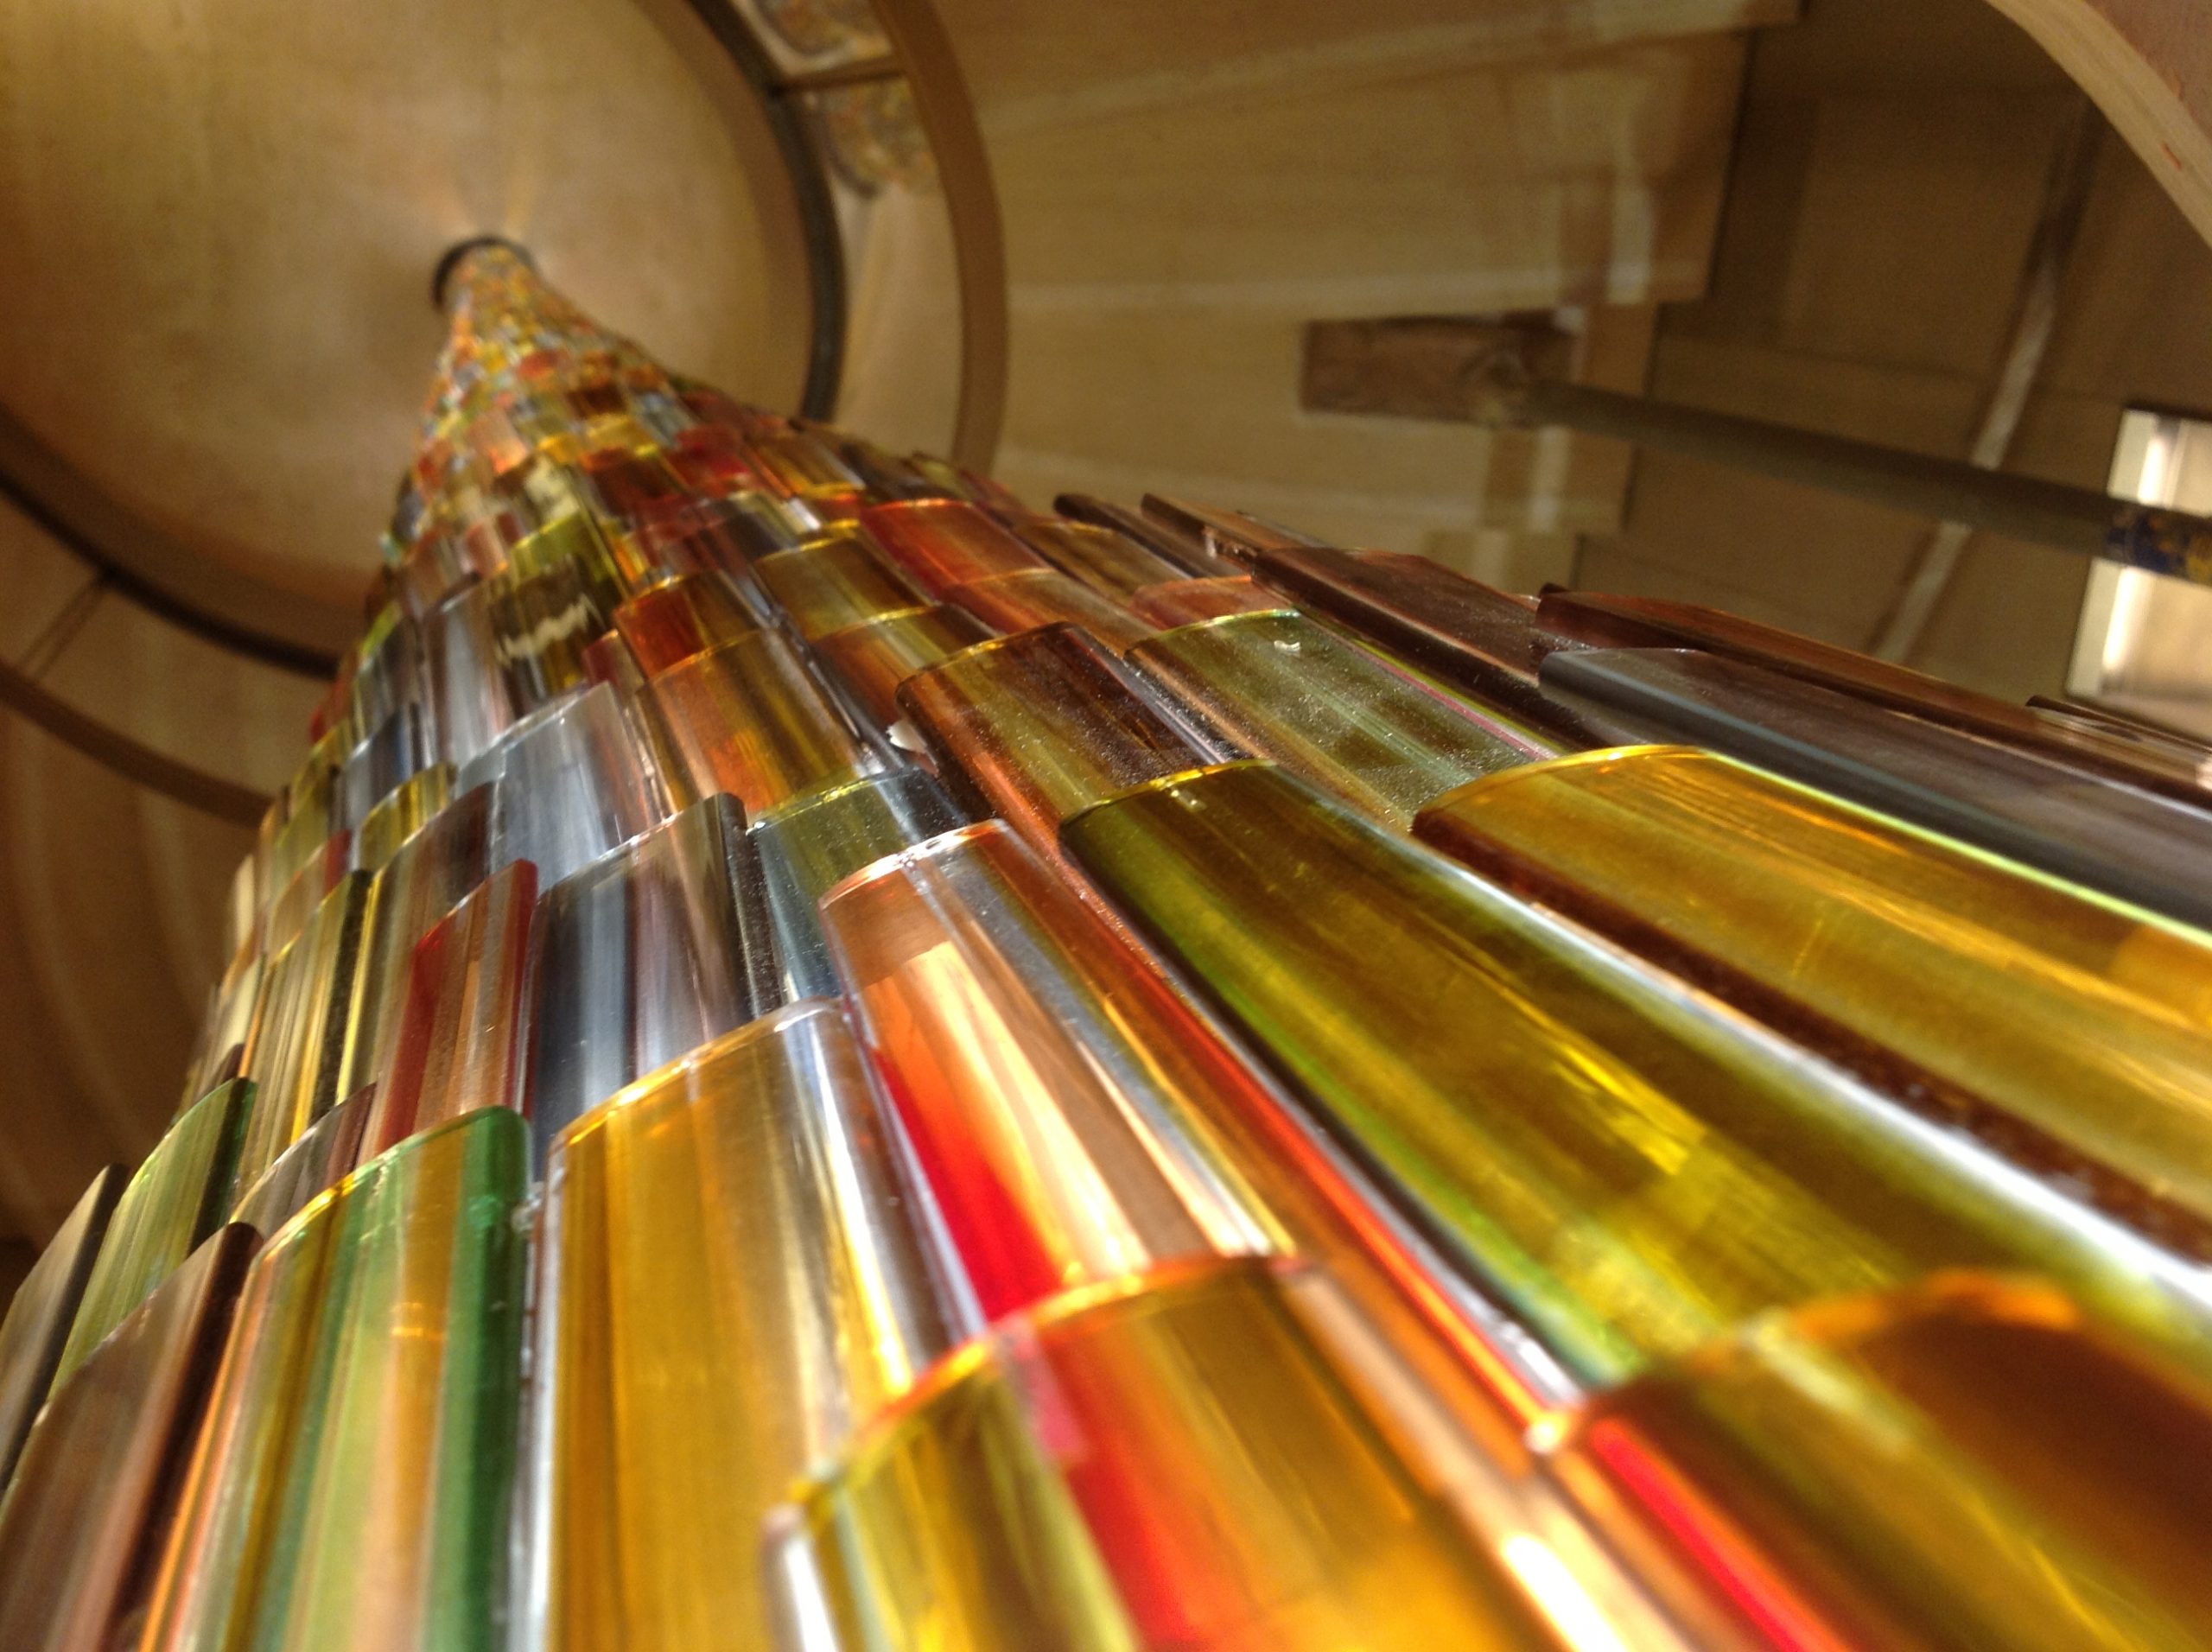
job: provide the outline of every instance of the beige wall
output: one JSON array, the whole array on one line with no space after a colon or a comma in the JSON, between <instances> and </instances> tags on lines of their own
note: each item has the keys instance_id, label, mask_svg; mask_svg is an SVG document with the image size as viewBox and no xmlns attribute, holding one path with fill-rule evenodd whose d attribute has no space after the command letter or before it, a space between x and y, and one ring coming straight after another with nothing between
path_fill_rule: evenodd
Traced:
<instances>
[{"instance_id":1,"label":"beige wall","mask_svg":"<svg viewBox=\"0 0 2212 1652\"><path fill-rule=\"evenodd\" d=\"M1649 383L1656 396L1963 457L2002 355L2053 149L2081 95L2034 45L1980 0L1817 0L1798 25L1758 37L1711 287L1704 300L1663 308ZM1695 462L1645 454L1638 459L1623 532L1585 540L1577 582L1594 588L1657 593L1718 604L1855 646L1869 643L1897 581L1929 530L1925 521ZM2212 256L2125 145L2107 132L2082 237L2062 295L2059 326L2013 448L2012 468L2089 486L2104 485L2120 407L2130 400L2212 407ZM1923 668L2012 696L2061 689L2086 569L2063 553L1977 537L1913 658Z\"/></svg>"}]
</instances>

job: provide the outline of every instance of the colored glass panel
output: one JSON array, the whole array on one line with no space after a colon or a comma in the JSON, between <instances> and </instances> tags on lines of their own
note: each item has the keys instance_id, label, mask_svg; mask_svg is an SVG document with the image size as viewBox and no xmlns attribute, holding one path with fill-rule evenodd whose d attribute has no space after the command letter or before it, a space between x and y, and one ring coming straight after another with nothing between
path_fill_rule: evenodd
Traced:
<instances>
[{"instance_id":1,"label":"colored glass panel","mask_svg":"<svg viewBox=\"0 0 2212 1652\"><path fill-rule=\"evenodd\" d=\"M812 640L844 627L929 607L931 600L888 566L856 533L823 539L760 559L753 574L803 636Z\"/></svg>"},{"instance_id":2,"label":"colored glass panel","mask_svg":"<svg viewBox=\"0 0 2212 1652\"><path fill-rule=\"evenodd\" d=\"M2087 1183L2123 1217L2159 1229L2159 1204L2181 1207L2201 1254L2212 1210L2212 951L2202 938L1707 753L1649 747L1546 764L1455 791L1423 812L1417 834L1510 890L1606 934L1892 1089L1955 1116L2042 1172Z\"/></svg>"},{"instance_id":3,"label":"colored glass panel","mask_svg":"<svg viewBox=\"0 0 2212 1652\"><path fill-rule=\"evenodd\" d=\"M613 688L594 684L542 708L517 724L461 772L458 783L465 792L497 779L490 829L490 865L493 869L523 860L536 865L541 885L550 886L660 823L668 814L658 778L636 738Z\"/></svg>"},{"instance_id":4,"label":"colored glass panel","mask_svg":"<svg viewBox=\"0 0 2212 1652\"><path fill-rule=\"evenodd\" d=\"M914 729L937 755L939 772L978 816L1001 816L1040 848L1057 855L1059 823L1090 804L1147 779L1169 775L1223 753L1200 747L1136 693L1099 645L1071 626L1057 626L976 645L913 677L901 691L900 703Z\"/></svg>"},{"instance_id":5,"label":"colored glass panel","mask_svg":"<svg viewBox=\"0 0 2212 1652\"><path fill-rule=\"evenodd\" d=\"M1063 829L1069 851L1117 905L1239 1024L1331 1124L1391 1174L1433 1232L1576 1373L1604 1383L1707 1339L1766 1309L1909 1280L1932 1268L1983 1266L2047 1272L2113 1318L2197 1347L2207 1321L2179 1262L1872 1094L1705 1000L1315 792L1270 765L1236 764L1154 785L1089 810Z\"/></svg>"},{"instance_id":6,"label":"colored glass panel","mask_svg":"<svg viewBox=\"0 0 2212 1652\"><path fill-rule=\"evenodd\" d=\"M177 1118L130 1179L110 1222L55 1376L62 1381L228 1217L237 1160L254 1094L251 1081L234 1080L217 1087Z\"/></svg>"},{"instance_id":7,"label":"colored glass panel","mask_svg":"<svg viewBox=\"0 0 2212 1652\"><path fill-rule=\"evenodd\" d=\"M365 1136L365 1152L379 1154L410 1136L480 1108L520 1106L521 1035L527 1011L524 990L537 880L530 862L518 862L493 874L429 930L414 950L409 973L406 1002L389 1077L379 1083Z\"/></svg>"},{"instance_id":8,"label":"colored glass panel","mask_svg":"<svg viewBox=\"0 0 2212 1652\"><path fill-rule=\"evenodd\" d=\"M1122 1277L1175 1256L1267 1251L1279 1246L1245 1187L1190 1121L1201 1108L1187 1093L1254 1082L1202 1029L1103 921L1087 911L1002 822L988 822L939 836L839 885L821 904L822 923L864 1033L890 1086L987 1315L994 1318L1065 1288Z\"/></svg>"},{"instance_id":9,"label":"colored glass panel","mask_svg":"<svg viewBox=\"0 0 2212 1652\"><path fill-rule=\"evenodd\" d=\"M1141 588L1180 578L1185 570L1112 528L1052 518L1036 518L1021 523L1016 530L1019 537L1054 568L1111 598L1125 601Z\"/></svg>"},{"instance_id":10,"label":"colored glass panel","mask_svg":"<svg viewBox=\"0 0 2212 1652\"><path fill-rule=\"evenodd\" d=\"M1127 651L1128 664L1212 730L1222 745L1274 760L1393 825L1406 828L1422 804L1471 778L1556 754L1556 748L1497 713L1487 715L1424 689L1300 614L1274 611L1211 620L1158 635Z\"/></svg>"},{"instance_id":11,"label":"colored glass panel","mask_svg":"<svg viewBox=\"0 0 2212 1652\"><path fill-rule=\"evenodd\" d=\"M181 1493L175 1530L157 1573L142 1646L149 1652L235 1646L305 1649L429 1647L482 1652L505 1643L501 1611L519 1409L524 1242L512 1218L526 1187L526 1130L518 1115L492 1109L423 1134L364 1166L276 1235L254 1266Z\"/></svg>"},{"instance_id":12,"label":"colored glass panel","mask_svg":"<svg viewBox=\"0 0 2212 1652\"><path fill-rule=\"evenodd\" d=\"M816 685L788 640L765 630L699 655L652 678L645 699L656 717L671 763L665 780L679 808L721 791L736 796L751 816L800 795L858 777L868 763L866 753Z\"/></svg>"},{"instance_id":13,"label":"colored glass panel","mask_svg":"<svg viewBox=\"0 0 2212 1652\"><path fill-rule=\"evenodd\" d=\"M613 612L614 626L648 678L706 651L759 629L760 624L729 576L718 571L673 577L639 593Z\"/></svg>"},{"instance_id":14,"label":"colored glass panel","mask_svg":"<svg viewBox=\"0 0 2212 1652\"><path fill-rule=\"evenodd\" d=\"M893 614L828 633L814 640L819 654L880 727L890 727L899 717L898 689L916 673L949 658L989 635L987 627L961 609L934 606Z\"/></svg>"},{"instance_id":15,"label":"colored glass panel","mask_svg":"<svg viewBox=\"0 0 2212 1652\"><path fill-rule=\"evenodd\" d=\"M244 1050L240 1071L255 1083L256 1093L236 1173L240 1185L250 1185L301 1132L337 1101L344 1054L351 1030L357 970L363 954L370 880L364 874L349 873L316 909L302 936L271 958L264 971L253 1023Z\"/></svg>"},{"instance_id":16,"label":"colored glass panel","mask_svg":"<svg viewBox=\"0 0 2212 1652\"><path fill-rule=\"evenodd\" d=\"M595 1109L562 1137L551 1157L541 1257L538 1366L547 1382L532 1440L532 1552L540 1556L524 1609L533 1643L551 1648L684 1649L763 1644L766 1630L756 1560L761 1518L798 1476L836 1451L854 1427L906 1387L969 1327L957 1283L944 1274L894 1134L836 1006L799 1003L715 1040Z\"/></svg>"},{"instance_id":17,"label":"colored glass panel","mask_svg":"<svg viewBox=\"0 0 2212 1652\"><path fill-rule=\"evenodd\" d=\"M1153 634L1153 627L1141 621L1120 603L1055 569L1039 569L996 575L957 585L946 593L946 600L976 616L997 633L1012 634L1059 622L1079 626L1114 651L1120 652Z\"/></svg>"},{"instance_id":18,"label":"colored glass panel","mask_svg":"<svg viewBox=\"0 0 2212 1652\"><path fill-rule=\"evenodd\" d=\"M1288 606L1281 597L1260 588L1249 575L1208 579L1178 578L1140 588L1126 599L1131 612L1149 626L1166 629L1240 613L1263 612Z\"/></svg>"},{"instance_id":19,"label":"colored glass panel","mask_svg":"<svg viewBox=\"0 0 2212 1652\"><path fill-rule=\"evenodd\" d=\"M1044 559L982 508L963 500L930 499L905 501L873 506L861 513L859 522L870 538L925 591L941 597L963 582L1010 572L1047 568Z\"/></svg>"},{"instance_id":20,"label":"colored glass panel","mask_svg":"<svg viewBox=\"0 0 2212 1652\"><path fill-rule=\"evenodd\" d=\"M819 899L842 879L889 854L968 823L968 818L929 775L908 766L850 783L779 808L753 823L750 834L758 851L785 992L791 1000L836 995L839 984L817 915Z\"/></svg>"},{"instance_id":21,"label":"colored glass panel","mask_svg":"<svg viewBox=\"0 0 2212 1652\"><path fill-rule=\"evenodd\" d=\"M128 1178L121 1166L109 1166L95 1177L16 1287L0 1325L0 1493L4 1493L23 1442L48 1392L112 1214Z\"/></svg>"},{"instance_id":22,"label":"colored glass panel","mask_svg":"<svg viewBox=\"0 0 2212 1652\"><path fill-rule=\"evenodd\" d=\"M234 1225L220 1229L121 1323L70 1380L56 1385L24 1446L0 1508L0 1643L14 1652L78 1652L115 1645L132 1630L149 1584L151 1561L168 1535L178 1504L175 1465L189 1449L207 1404L208 1391L257 1236Z\"/></svg>"},{"instance_id":23,"label":"colored glass panel","mask_svg":"<svg viewBox=\"0 0 2212 1652\"><path fill-rule=\"evenodd\" d=\"M562 1129L632 1081L774 1007L782 990L759 859L734 799L718 794L548 889L537 907L528 1108L538 1156Z\"/></svg>"}]
</instances>

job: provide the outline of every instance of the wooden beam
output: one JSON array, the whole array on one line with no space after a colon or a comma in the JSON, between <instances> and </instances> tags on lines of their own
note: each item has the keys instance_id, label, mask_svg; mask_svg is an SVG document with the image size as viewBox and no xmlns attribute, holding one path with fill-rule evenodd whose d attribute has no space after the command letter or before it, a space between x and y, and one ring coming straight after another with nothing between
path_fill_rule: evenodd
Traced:
<instances>
[{"instance_id":1,"label":"wooden beam","mask_svg":"<svg viewBox=\"0 0 2212 1652\"><path fill-rule=\"evenodd\" d=\"M2088 93L2208 242L2212 242L2212 3L2205 0L1990 0L1996 9L2023 28Z\"/></svg>"}]
</instances>

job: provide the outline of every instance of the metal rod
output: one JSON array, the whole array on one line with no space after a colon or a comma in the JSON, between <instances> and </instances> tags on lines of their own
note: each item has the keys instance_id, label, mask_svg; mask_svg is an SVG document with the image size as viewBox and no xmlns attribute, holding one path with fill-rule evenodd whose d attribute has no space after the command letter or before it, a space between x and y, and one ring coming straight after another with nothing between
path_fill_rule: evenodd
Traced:
<instances>
[{"instance_id":1,"label":"metal rod","mask_svg":"<svg viewBox=\"0 0 2212 1652\"><path fill-rule=\"evenodd\" d=\"M1540 380L1502 390L1481 422L1519 425L1555 425L1838 492L1892 509L2212 585L2212 520L2120 499L2097 490L1980 468L1974 464L1580 384Z\"/></svg>"}]
</instances>

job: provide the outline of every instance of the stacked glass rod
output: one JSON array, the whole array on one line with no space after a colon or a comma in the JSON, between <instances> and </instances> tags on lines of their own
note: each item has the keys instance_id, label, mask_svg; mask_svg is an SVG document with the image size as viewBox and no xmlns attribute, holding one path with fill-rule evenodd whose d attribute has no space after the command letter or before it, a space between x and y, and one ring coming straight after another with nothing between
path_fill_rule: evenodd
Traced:
<instances>
[{"instance_id":1,"label":"stacked glass rod","mask_svg":"<svg viewBox=\"0 0 2212 1652\"><path fill-rule=\"evenodd\" d=\"M798 1652L1325 1652L2184 1649L2212 1639L2212 809L2202 746L2090 707L2016 708L1719 613L1643 599L1499 594L1416 557L1335 549L1230 510L1063 497L1045 514L956 466L746 406L667 372L493 247L462 264L433 395L356 645L235 884L236 940L168 1135L135 1174L104 1173L53 1241L0 1330L0 1647L29 1649L757 1649Z\"/></svg>"}]
</instances>

